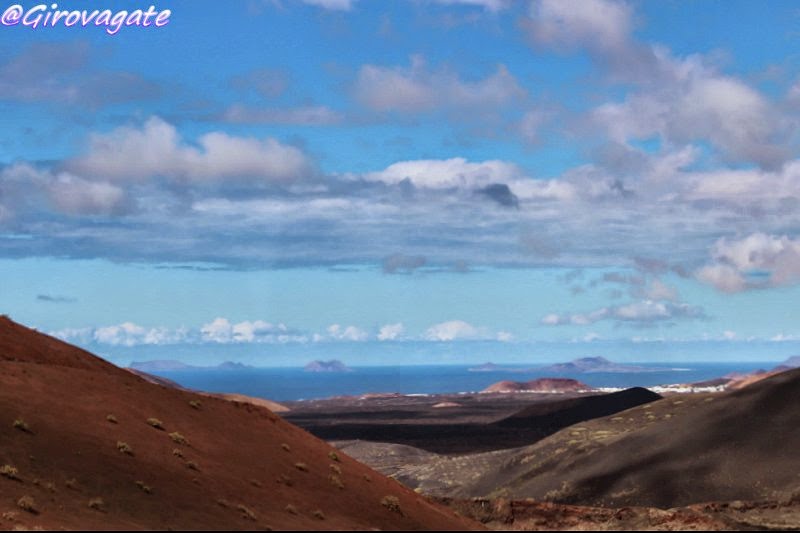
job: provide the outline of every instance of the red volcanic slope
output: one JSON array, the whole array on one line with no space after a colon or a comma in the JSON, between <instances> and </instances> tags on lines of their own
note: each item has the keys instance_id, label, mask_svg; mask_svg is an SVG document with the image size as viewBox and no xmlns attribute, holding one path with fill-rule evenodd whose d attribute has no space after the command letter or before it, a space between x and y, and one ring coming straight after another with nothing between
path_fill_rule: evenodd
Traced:
<instances>
[{"instance_id":1,"label":"red volcanic slope","mask_svg":"<svg viewBox=\"0 0 800 533\"><path fill-rule=\"evenodd\" d=\"M493 384L486 388L483 392L518 392L523 391L546 392L575 392L592 390L591 387L577 380L564 378L542 378L526 382L502 381Z\"/></svg>"},{"instance_id":2,"label":"red volcanic slope","mask_svg":"<svg viewBox=\"0 0 800 533\"><path fill-rule=\"evenodd\" d=\"M477 529L481 526L429 501L350 458L262 407L210 397L147 382L88 353L1 317L0 328L0 528L135 529Z\"/></svg>"}]
</instances>

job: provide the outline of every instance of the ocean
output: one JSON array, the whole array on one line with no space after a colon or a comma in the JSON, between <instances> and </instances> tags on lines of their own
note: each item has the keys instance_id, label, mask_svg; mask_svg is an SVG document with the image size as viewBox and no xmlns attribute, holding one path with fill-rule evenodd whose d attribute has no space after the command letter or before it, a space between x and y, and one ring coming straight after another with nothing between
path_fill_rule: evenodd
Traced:
<instances>
[{"instance_id":1,"label":"ocean","mask_svg":"<svg viewBox=\"0 0 800 533\"><path fill-rule=\"evenodd\" d=\"M300 368L254 368L227 370L208 369L152 372L189 388L212 392L238 393L278 401L291 401L327 398L337 396L354 396L372 392L412 394L429 394L477 392L498 381L505 380L526 381L542 377L554 377L554 374L534 371L518 372L519 365L502 365L499 369L486 372L476 372L468 370L476 365L408 366L354 367L351 372L335 373L321 373L307 372ZM559 373L558 377L574 378L594 387L618 387L649 386L700 381L720 377L731 372L749 372L760 368L769 369L777 365L778 361L771 363L749 361L745 362L681 363L630 363L655 370L641 373Z\"/></svg>"}]
</instances>

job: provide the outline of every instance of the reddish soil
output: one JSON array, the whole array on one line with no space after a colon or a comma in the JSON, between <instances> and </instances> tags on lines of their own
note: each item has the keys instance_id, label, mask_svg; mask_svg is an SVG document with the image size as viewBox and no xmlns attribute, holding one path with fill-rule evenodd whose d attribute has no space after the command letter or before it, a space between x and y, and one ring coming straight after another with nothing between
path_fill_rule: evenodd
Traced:
<instances>
[{"instance_id":1,"label":"reddish soil","mask_svg":"<svg viewBox=\"0 0 800 533\"><path fill-rule=\"evenodd\" d=\"M210 397L154 384L72 346L22 326L2 316L0 320L0 528L89 529L392 529L477 529L482 526L420 496L354 460L260 406Z\"/></svg>"}]
</instances>

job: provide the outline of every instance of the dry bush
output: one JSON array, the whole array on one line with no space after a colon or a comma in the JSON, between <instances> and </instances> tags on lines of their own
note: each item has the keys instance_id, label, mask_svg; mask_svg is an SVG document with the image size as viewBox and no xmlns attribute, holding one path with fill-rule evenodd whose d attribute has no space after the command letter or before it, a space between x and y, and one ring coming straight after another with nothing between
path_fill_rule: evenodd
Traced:
<instances>
[{"instance_id":1,"label":"dry bush","mask_svg":"<svg viewBox=\"0 0 800 533\"><path fill-rule=\"evenodd\" d=\"M282 443L281 446L284 451L288 452L292 451L291 450L290 446L286 443Z\"/></svg>"},{"instance_id":2,"label":"dry bush","mask_svg":"<svg viewBox=\"0 0 800 533\"><path fill-rule=\"evenodd\" d=\"M298 510L297 509L294 505L290 504L288 504L285 508L286 512L287 512L291 514L296 515L298 514Z\"/></svg>"},{"instance_id":3,"label":"dry bush","mask_svg":"<svg viewBox=\"0 0 800 533\"><path fill-rule=\"evenodd\" d=\"M109 414L106 416L106 420L111 423L116 424L118 423L118 421L114 414Z\"/></svg>"},{"instance_id":4,"label":"dry bush","mask_svg":"<svg viewBox=\"0 0 800 533\"><path fill-rule=\"evenodd\" d=\"M314 517L320 520L325 520L325 516L322 510L318 509L317 509L312 512Z\"/></svg>"},{"instance_id":5,"label":"dry bush","mask_svg":"<svg viewBox=\"0 0 800 533\"><path fill-rule=\"evenodd\" d=\"M21 418L14 420L14 421L12 425L14 428L24 432L31 433L31 431L29 425L22 419Z\"/></svg>"},{"instance_id":6,"label":"dry bush","mask_svg":"<svg viewBox=\"0 0 800 533\"><path fill-rule=\"evenodd\" d=\"M38 510L36 506L35 501L31 496L25 495L20 498L17 502L17 506L22 509L30 513L34 514L38 514Z\"/></svg>"},{"instance_id":7,"label":"dry bush","mask_svg":"<svg viewBox=\"0 0 800 533\"><path fill-rule=\"evenodd\" d=\"M135 482L136 486L140 488L141 490L147 494L152 494L152 488L144 483L144 482L139 480Z\"/></svg>"},{"instance_id":8,"label":"dry bush","mask_svg":"<svg viewBox=\"0 0 800 533\"><path fill-rule=\"evenodd\" d=\"M328 478L329 482L340 489L344 489L345 487L341 479L338 475L334 474L331 474Z\"/></svg>"},{"instance_id":9,"label":"dry bush","mask_svg":"<svg viewBox=\"0 0 800 533\"><path fill-rule=\"evenodd\" d=\"M170 438L176 443L184 445L187 444L187 440L181 433L177 432L173 432L169 434Z\"/></svg>"},{"instance_id":10,"label":"dry bush","mask_svg":"<svg viewBox=\"0 0 800 533\"><path fill-rule=\"evenodd\" d=\"M328 453L328 457L332 460L336 462L340 462L340 460L338 455L335 451L331 451Z\"/></svg>"},{"instance_id":11,"label":"dry bush","mask_svg":"<svg viewBox=\"0 0 800 533\"><path fill-rule=\"evenodd\" d=\"M287 485L285 486L290 487L294 484L292 480L289 476L285 474L281 474L276 480L277 483Z\"/></svg>"},{"instance_id":12,"label":"dry bush","mask_svg":"<svg viewBox=\"0 0 800 533\"><path fill-rule=\"evenodd\" d=\"M148 418L146 422L147 422L147 424L155 428L160 430L164 430L163 423L159 419L155 418Z\"/></svg>"},{"instance_id":13,"label":"dry bush","mask_svg":"<svg viewBox=\"0 0 800 533\"><path fill-rule=\"evenodd\" d=\"M201 408L202 404L199 400L191 400L188 402L191 407L198 410Z\"/></svg>"},{"instance_id":14,"label":"dry bush","mask_svg":"<svg viewBox=\"0 0 800 533\"><path fill-rule=\"evenodd\" d=\"M243 504L239 504L236 508L242 513L242 517L249 520L254 521L256 521L256 515L248 508L244 505Z\"/></svg>"},{"instance_id":15,"label":"dry bush","mask_svg":"<svg viewBox=\"0 0 800 533\"><path fill-rule=\"evenodd\" d=\"M332 472L338 475L340 475L342 474L342 470L341 469L338 465L330 464L329 466Z\"/></svg>"},{"instance_id":16,"label":"dry bush","mask_svg":"<svg viewBox=\"0 0 800 533\"><path fill-rule=\"evenodd\" d=\"M18 470L16 467L6 464L0 467L0 476L2 476L12 480L21 480L18 476Z\"/></svg>"},{"instance_id":17,"label":"dry bush","mask_svg":"<svg viewBox=\"0 0 800 533\"><path fill-rule=\"evenodd\" d=\"M302 462L299 462L294 465L296 469L301 471L304 472L308 472L309 470L307 464Z\"/></svg>"},{"instance_id":18,"label":"dry bush","mask_svg":"<svg viewBox=\"0 0 800 533\"><path fill-rule=\"evenodd\" d=\"M172 450L172 454L177 457L179 458L183 458L185 457L183 453L180 449L176 448Z\"/></svg>"},{"instance_id":19,"label":"dry bush","mask_svg":"<svg viewBox=\"0 0 800 533\"><path fill-rule=\"evenodd\" d=\"M133 451L131 447L127 443L122 441L118 441L117 444L117 449L122 453L133 456Z\"/></svg>"},{"instance_id":20,"label":"dry bush","mask_svg":"<svg viewBox=\"0 0 800 533\"><path fill-rule=\"evenodd\" d=\"M74 490L78 490L78 484L76 479L74 478L69 478L71 479L67 479L64 483L67 488Z\"/></svg>"},{"instance_id":21,"label":"dry bush","mask_svg":"<svg viewBox=\"0 0 800 533\"><path fill-rule=\"evenodd\" d=\"M187 468L188 468L195 471L199 471L199 467L197 463L193 461L187 461L185 464Z\"/></svg>"},{"instance_id":22,"label":"dry bush","mask_svg":"<svg viewBox=\"0 0 800 533\"><path fill-rule=\"evenodd\" d=\"M105 503L103 499L98 497L97 498L93 498L89 500L88 505L89 508L99 511L103 511L104 509Z\"/></svg>"},{"instance_id":23,"label":"dry bush","mask_svg":"<svg viewBox=\"0 0 800 533\"><path fill-rule=\"evenodd\" d=\"M380 504L392 512L402 513L400 506L400 502L398 497L391 495L387 495L382 498Z\"/></svg>"}]
</instances>

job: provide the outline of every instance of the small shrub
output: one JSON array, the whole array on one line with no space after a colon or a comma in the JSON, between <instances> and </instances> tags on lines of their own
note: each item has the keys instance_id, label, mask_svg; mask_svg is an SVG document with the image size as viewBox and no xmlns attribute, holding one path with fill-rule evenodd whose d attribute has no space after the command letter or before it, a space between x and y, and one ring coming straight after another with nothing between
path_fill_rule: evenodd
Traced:
<instances>
[{"instance_id":1,"label":"small shrub","mask_svg":"<svg viewBox=\"0 0 800 533\"><path fill-rule=\"evenodd\" d=\"M340 475L342 474L342 470L341 469L338 465L330 464L329 466L332 472L338 475Z\"/></svg>"},{"instance_id":2,"label":"small shrub","mask_svg":"<svg viewBox=\"0 0 800 533\"><path fill-rule=\"evenodd\" d=\"M255 479L251 479L250 482L250 484L256 487L261 488L263 487L263 484L259 481Z\"/></svg>"},{"instance_id":3,"label":"small shrub","mask_svg":"<svg viewBox=\"0 0 800 533\"><path fill-rule=\"evenodd\" d=\"M328 457L332 460L336 462L340 462L340 460L338 454L334 451L332 451L328 453Z\"/></svg>"},{"instance_id":4,"label":"small shrub","mask_svg":"<svg viewBox=\"0 0 800 533\"><path fill-rule=\"evenodd\" d=\"M197 409L198 410L201 408L202 404L199 400L191 400L190 399L189 404L193 409Z\"/></svg>"},{"instance_id":5,"label":"small shrub","mask_svg":"<svg viewBox=\"0 0 800 533\"><path fill-rule=\"evenodd\" d=\"M79 489L78 488L78 484L76 479L74 478L70 478L65 481L65 486L70 489L75 490Z\"/></svg>"},{"instance_id":6,"label":"small shrub","mask_svg":"<svg viewBox=\"0 0 800 533\"><path fill-rule=\"evenodd\" d=\"M6 511L8 512L3 512L0 516L4 520L13 522L17 520L18 513L17 513L13 511Z\"/></svg>"},{"instance_id":7,"label":"small shrub","mask_svg":"<svg viewBox=\"0 0 800 533\"><path fill-rule=\"evenodd\" d=\"M139 480L135 482L136 486L140 488L141 490L147 494L152 494L152 488L144 483L144 482Z\"/></svg>"},{"instance_id":8,"label":"small shrub","mask_svg":"<svg viewBox=\"0 0 800 533\"><path fill-rule=\"evenodd\" d=\"M290 446L286 443L282 443L281 446L284 451L288 452L292 451L291 450Z\"/></svg>"},{"instance_id":9,"label":"small shrub","mask_svg":"<svg viewBox=\"0 0 800 533\"><path fill-rule=\"evenodd\" d=\"M316 510L314 510L312 514L313 514L314 517L320 520L325 520L325 516L322 510L318 509Z\"/></svg>"},{"instance_id":10,"label":"small shrub","mask_svg":"<svg viewBox=\"0 0 800 533\"><path fill-rule=\"evenodd\" d=\"M297 470L299 470L303 472L308 472L309 470L308 465L302 462L299 462L294 465Z\"/></svg>"},{"instance_id":11,"label":"small shrub","mask_svg":"<svg viewBox=\"0 0 800 533\"><path fill-rule=\"evenodd\" d=\"M31 496L25 495L20 498L17 502L17 506L22 509L30 513L34 514L38 514L38 510L36 506L35 501Z\"/></svg>"},{"instance_id":12,"label":"small shrub","mask_svg":"<svg viewBox=\"0 0 800 533\"><path fill-rule=\"evenodd\" d=\"M117 449L122 453L133 456L133 451L131 447L127 443L122 441L118 441L117 444Z\"/></svg>"},{"instance_id":13,"label":"small shrub","mask_svg":"<svg viewBox=\"0 0 800 533\"><path fill-rule=\"evenodd\" d=\"M254 521L256 521L256 515L248 508L244 505L241 504L237 505L237 510L238 510L242 513L242 517L249 520Z\"/></svg>"},{"instance_id":14,"label":"small shrub","mask_svg":"<svg viewBox=\"0 0 800 533\"><path fill-rule=\"evenodd\" d=\"M297 509L294 505L290 504L288 504L285 508L286 512L287 512L291 514L296 515L298 514L298 510Z\"/></svg>"},{"instance_id":15,"label":"small shrub","mask_svg":"<svg viewBox=\"0 0 800 533\"><path fill-rule=\"evenodd\" d=\"M340 489L344 489L345 487L339 476L334 474L331 474L328 478L329 482L336 487Z\"/></svg>"},{"instance_id":16,"label":"small shrub","mask_svg":"<svg viewBox=\"0 0 800 533\"><path fill-rule=\"evenodd\" d=\"M183 458L185 457L183 453L180 449L176 448L172 450L172 454L177 457L179 458Z\"/></svg>"},{"instance_id":17,"label":"small shrub","mask_svg":"<svg viewBox=\"0 0 800 533\"><path fill-rule=\"evenodd\" d=\"M363 478L366 482L371 482L372 480L371 476L369 474L365 474L364 473Z\"/></svg>"},{"instance_id":18,"label":"small shrub","mask_svg":"<svg viewBox=\"0 0 800 533\"><path fill-rule=\"evenodd\" d=\"M383 497L380 503L384 507L393 512L401 513L399 497L398 499L396 496L388 495Z\"/></svg>"},{"instance_id":19,"label":"small shrub","mask_svg":"<svg viewBox=\"0 0 800 533\"><path fill-rule=\"evenodd\" d=\"M30 427L29 426L24 420L20 419L16 419L12 424L14 428L24 432L31 433Z\"/></svg>"},{"instance_id":20,"label":"small shrub","mask_svg":"<svg viewBox=\"0 0 800 533\"><path fill-rule=\"evenodd\" d=\"M218 499L216 502L218 505L224 508L228 508L230 507L230 503L227 500L223 499Z\"/></svg>"},{"instance_id":21,"label":"small shrub","mask_svg":"<svg viewBox=\"0 0 800 533\"><path fill-rule=\"evenodd\" d=\"M99 498L93 498L89 500L88 505L89 508L99 511L103 511L105 504L104 500L103 499L98 497Z\"/></svg>"},{"instance_id":22,"label":"small shrub","mask_svg":"<svg viewBox=\"0 0 800 533\"><path fill-rule=\"evenodd\" d=\"M159 419L153 418L148 418L147 420L147 424L155 428L160 430L164 430L163 424Z\"/></svg>"},{"instance_id":23,"label":"small shrub","mask_svg":"<svg viewBox=\"0 0 800 533\"><path fill-rule=\"evenodd\" d=\"M293 486L293 482L291 478L287 475L285 474L281 474L276 480L278 484L283 484L289 487Z\"/></svg>"},{"instance_id":24,"label":"small shrub","mask_svg":"<svg viewBox=\"0 0 800 533\"><path fill-rule=\"evenodd\" d=\"M44 483L44 488L50 492L54 493L57 492L56 484L51 481L49 481Z\"/></svg>"},{"instance_id":25,"label":"small shrub","mask_svg":"<svg viewBox=\"0 0 800 533\"><path fill-rule=\"evenodd\" d=\"M199 467L196 462L192 461L187 461L185 464L187 468L188 468L195 471L199 471Z\"/></svg>"},{"instance_id":26,"label":"small shrub","mask_svg":"<svg viewBox=\"0 0 800 533\"><path fill-rule=\"evenodd\" d=\"M184 445L188 442L184 436L178 432L174 432L169 434L170 438L176 443Z\"/></svg>"},{"instance_id":27,"label":"small shrub","mask_svg":"<svg viewBox=\"0 0 800 533\"><path fill-rule=\"evenodd\" d=\"M0 476L2 476L12 480L21 480L18 476L18 469L15 467L7 464L0 467Z\"/></svg>"},{"instance_id":28,"label":"small shrub","mask_svg":"<svg viewBox=\"0 0 800 533\"><path fill-rule=\"evenodd\" d=\"M109 414L106 416L106 420L111 423L116 424L118 423L118 421L114 414Z\"/></svg>"}]
</instances>

